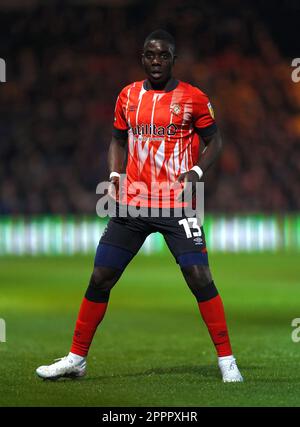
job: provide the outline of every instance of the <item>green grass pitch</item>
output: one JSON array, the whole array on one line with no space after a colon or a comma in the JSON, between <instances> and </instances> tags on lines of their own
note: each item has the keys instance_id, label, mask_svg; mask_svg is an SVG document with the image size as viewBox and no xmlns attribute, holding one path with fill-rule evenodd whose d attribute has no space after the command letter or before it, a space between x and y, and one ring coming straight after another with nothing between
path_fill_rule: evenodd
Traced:
<instances>
[{"instance_id":1,"label":"green grass pitch","mask_svg":"<svg viewBox=\"0 0 300 427\"><path fill-rule=\"evenodd\" d=\"M223 298L234 352L245 380L243 384L222 384L216 362L216 356L194 298L185 284L178 267L170 255L152 256L138 255L129 266L112 292L107 313L95 337L89 356L87 376L80 380L63 379L55 382L43 381L36 377L35 368L42 364L52 363L53 359L64 355L68 352L79 305L88 281L94 257L72 257L0 258L0 317L6 320L7 343L0 343L0 406L210 406L300 406L300 344L292 341L292 319L300 316L300 269L299 254L280 254L215 254L210 256L210 262L216 284Z\"/></svg>"}]
</instances>

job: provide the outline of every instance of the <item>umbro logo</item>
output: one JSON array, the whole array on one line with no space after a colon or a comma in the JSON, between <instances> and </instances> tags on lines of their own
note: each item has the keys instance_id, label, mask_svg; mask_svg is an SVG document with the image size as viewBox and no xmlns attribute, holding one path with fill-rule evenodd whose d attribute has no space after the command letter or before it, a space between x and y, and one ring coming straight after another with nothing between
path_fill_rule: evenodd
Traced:
<instances>
[{"instance_id":1,"label":"umbro logo","mask_svg":"<svg viewBox=\"0 0 300 427\"><path fill-rule=\"evenodd\" d=\"M197 237L192 240L195 242L195 245L201 245L202 243L202 238L201 237Z\"/></svg>"}]
</instances>

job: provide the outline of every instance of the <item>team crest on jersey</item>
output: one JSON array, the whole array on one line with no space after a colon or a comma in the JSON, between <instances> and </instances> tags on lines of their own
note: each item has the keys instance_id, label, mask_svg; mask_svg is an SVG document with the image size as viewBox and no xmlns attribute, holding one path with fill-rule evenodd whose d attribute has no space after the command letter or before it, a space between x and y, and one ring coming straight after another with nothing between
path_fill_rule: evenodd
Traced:
<instances>
[{"instance_id":1,"label":"team crest on jersey","mask_svg":"<svg viewBox=\"0 0 300 427\"><path fill-rule=\"evenodd\" d=\"M179 115L181 111L181 106L178 104L172 104L170 108L170 109L175 115Z\"/></svg>"},{"instance_id":2,"label":"team crest on jersey","mask_svg":"<svg viewBox=\"0 0 300 427\"><path fill-rule=\"evenodd\" d=\"M207 106L209 110L210 114L213 119L215 118L214 113L214 111L212 107L210 102L208 102Z\"/></svg>"}]
</instances>

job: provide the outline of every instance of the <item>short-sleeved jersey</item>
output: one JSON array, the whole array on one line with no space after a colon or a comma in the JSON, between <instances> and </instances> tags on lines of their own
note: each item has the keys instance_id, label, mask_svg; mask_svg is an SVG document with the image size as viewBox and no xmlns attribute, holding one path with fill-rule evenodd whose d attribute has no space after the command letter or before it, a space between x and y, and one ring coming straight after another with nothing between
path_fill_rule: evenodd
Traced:
<instances>
[{"instance_id":1,"label":"short-sleeved jersey","mask_svg":"<svg viewBox=\"0 0 300 427\"><path fill-rule=\"evenodd\" d=\"M127 204L139 202L140 206L167 207L176 207L176 190L172 199L152 190L156 184L172 186L181 173L188 171L198 162L199 151L201 142L200 136L209 136L216 132L216 127L213 110L207 96L200 90L190 84L173 79L164 91L148 89L146 80L135 82L125 87L120 93L116 101L113 133L117 136L127 135L128 139L128 154L126 172L127 200L122 200Z\"/></svg>"}]
</instances>

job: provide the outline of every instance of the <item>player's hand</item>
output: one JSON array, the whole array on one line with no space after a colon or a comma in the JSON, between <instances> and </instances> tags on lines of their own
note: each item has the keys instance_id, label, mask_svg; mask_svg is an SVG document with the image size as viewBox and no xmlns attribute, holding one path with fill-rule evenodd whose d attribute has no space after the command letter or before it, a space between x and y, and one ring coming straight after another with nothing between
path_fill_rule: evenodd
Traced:
<instances>
[{"instance_id":1,"label":"player's hand","mask_svg":"<svg viewBox=\"0 0 300 427\"><path fill-rule=\"evenodd\" d=\"M108 189L108 196L115 200L117 200L119 197L119 188L120 178L118 177L113 177L110 179L110 183Z\"/></svg>"},{"instance_id":2,"label":"player's hand","mask_svg":"<svg viewBox=\"0 0 300 427\"><path fill-rule=\"evenodd\" d=\"M190 170L181 174L178 178L177 181L182 184L183 188L181 192L177 197L177 201L188 200L193 196L194 196L196 188L196 183L200 181L198 174L194 170ZM192 183L188 186L187 183Z\"/></svg>"}]
</instances>

